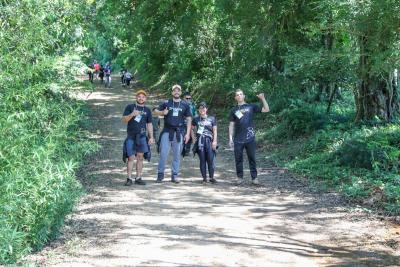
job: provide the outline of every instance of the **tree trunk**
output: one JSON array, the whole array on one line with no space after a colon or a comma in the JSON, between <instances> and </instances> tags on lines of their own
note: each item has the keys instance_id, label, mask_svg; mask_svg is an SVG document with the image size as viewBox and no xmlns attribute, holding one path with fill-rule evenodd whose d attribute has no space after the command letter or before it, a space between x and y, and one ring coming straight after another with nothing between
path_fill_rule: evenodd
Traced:
<instances>
[{"instance_id":1,"label":"tree trunk","mask_svg":"<svg viewBox=\"0 0 400 267\"><path fill-rule=\"evenodd\" d=\"M395 80L394 71L390 73L384 73L380 75L373 74L371 70L371 61L370 57L371 53L368 48L368 36L361 36L360 41L359 77L360 82L357 89L356 96L356 105L357 111L355 120L357 121L378 119L389 122L395 118L399 111L398 86Z\"/></svg>"}]
</instances>

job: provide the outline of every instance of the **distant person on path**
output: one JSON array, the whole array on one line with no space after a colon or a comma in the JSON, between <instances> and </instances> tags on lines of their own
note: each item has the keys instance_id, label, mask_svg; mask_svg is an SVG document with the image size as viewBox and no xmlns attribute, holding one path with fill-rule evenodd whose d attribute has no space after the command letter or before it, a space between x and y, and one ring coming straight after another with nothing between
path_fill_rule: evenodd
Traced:
<instances>
[{"instance_id":1,"label":"distant person on path","mask_svg":"<svg viewBox=\"0 0 400 267\"><path fill-rule=\"evenodd\" d=\"M88 73L88 77L90 82L93 83L94 73L95 71L93 63L88 66L88 71L87 71Z\"/></svg>"},{"instance_id":2,"label":"distant person on path","mask_svg":"<svg viewBox=\"0 0 400 267\"><path fill-rule=\"evenodd\" d=\"M256 164L256 158L255 154L256 150L255 131L253 121L254 114L262 112L263 113L269 112L269 107L267 102L263 93L256 95L261 101L263 106L261 107L255 104L247 104L245 101L245 96L242 90L238 89L235 93L235 99L238 105L230 111L229 118L230 123L229 126L229 145L234 148L236 171L238 179L237 184L239 185L244 182L243 175L243 151L245 148L249 162L250 172L253 184L258 184Z\"/></svg>"},{"instance_id":3,"label":"distant person on path","mask_svg":"<svg viewBox=\"0 0 400 267\"><path fill-rule=\"evenodd\" d=\"M101 83L105 82L104 81L104 69L103 65L100 65L99 76Z\"/></svg>"},{"instance_id":4,"label":"distant person on path","mask_svg":"<svg viewBox=\"0 0 400 267\"><path fill-rule=\"evenodd\" d=\"M129 186L133 184L143 185L147 184L142 179L143 162L145 154L150 152L149 148L149 144L153 144L155 141L153 135L152 116L151 111L145 104L147 97L147 93L143 90L136 91L136 103L126 106L122 119L124 123L127 123L127 137L124 143L124 160L128 157L127 168L127 173L128 177L125 185ZM132 175L133 165L136 158L136 176L133 182Z\"/></svg>"},{"instance_id":5,"label":"distant person on path","mask_svg":"<svg viewBox=\"0 0 400 267\"><path fill-rule=\"evenodd\" d=\"M153 116L153 135L156 141L158 142L159 138L159 130L161 126L161 116ZM152 110L153 114L154 112L154 111L158 108L154 107Z\"/></svg>"},{"instance_id":6,"label":"distant person on path","mask_svg":"<svg viewBox=\"0 0 400 267\"><path fill-rule=\"evenodd\" d=\"M125 77L126 69L121 69L120 73L121 85L124 86L125 86Z\"/></svg>"},{"instance_id":7,"label":"distant person on path","mask_svg":"<svg viewBox=\"0 0 400 267\"><path fill-rule=\"evenodd\" d=\"M96 79L98 79L100 70L100 65L95 59L94 63L94 67L96 76Z\"/></svg>"},{"instance_id":8,"label":"distant person on path","mask_svg":"<svg viewBox=\"0 0 400 267\"><path fill-rule=\"evenodd\" d=\"M132 74L127 70L125 70L124 77L124 81L125 85L129 87L130 85L130 83L132 79Z\"/></svg>"},{"instance_id":9,"label":"distant person on path","mask_svg":"<svg viewBox=\"0 0 400 267\"><path fill-rule=\"evenodd\" d=\"M192 125L193 127L191 133L192 138L194 141L194 153L198 154L200 162L200 169L203 180L203 184L208 182L213 183L217 182L214 177L215 163L215 159L217 147L217 125L216 118L207 114L207 105L205 102L201 102L198 106L199 116L195 117L192 121ZM207 178L207 166L208 167L209 181Z\"/></svg>"},{"instance_id":10,"label":"distant person on path","mask_svg":"<svg viewBox=\"0 0 400 267\"><path fill-rule=\"evenodd\" d=\"M189 105L190 109L191 112L193 117L197 116L197 112L196 107L192 99L190 92L186 92L184 95L184 99L187 103ZM184 153L185 155L183 156L187 156L190 154L191 146L193 142L192 138L190 138L188 142L185 144Z\"/></svg>"},{"instance_id":11,"label":"distant person on path","mask_svg":"<svg viewBox=\"0 0 400 267\"><path fill-rule=\"evenodd\" d=\"M172 166L171 181L175 183L179 183L178 176L180 169L180 165L181 155L184 143L188 142L190 138L191 122L192 116L189 105L184 101L181 100L181 86L176 84L172 88L172 94L173 98L163 103L154 111L154 115L159 116L164 116L164 127L160 135L159 148L160 155L158 165L157 182L163 182L164 176L165 166L170 149L172 148L173 157Z\"/></svg>"},{"instance_id":12,"label":"distant person on path","mask_svg":"<svg viewBox=\"0 0 400 267\"><path fill-rule=\"evenodd\" d=\"M105 81L105 86L108 87L106 86L110 87L111 85L111 75L112 69L110 64L108 63L107 63L104 69L105 77L106 78Z\"/></svg>"}]
</instances>

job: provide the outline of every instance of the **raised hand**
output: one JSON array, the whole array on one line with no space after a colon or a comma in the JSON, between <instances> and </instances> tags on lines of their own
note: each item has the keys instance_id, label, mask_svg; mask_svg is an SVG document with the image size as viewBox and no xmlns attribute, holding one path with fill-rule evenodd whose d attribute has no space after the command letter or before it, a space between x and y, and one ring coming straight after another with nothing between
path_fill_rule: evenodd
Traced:
<instances>
[{"instance_id":1,"label":"raised hand","mask_svg":"<svg viewBox=\"0 0 400 267\"><path fill-rule=\"evenodd\" d=\"M132 113L133 116L135 117L141 114L140 113L138 110L134 110Z\"/></svg>"},{"instance_id":2,"label":"raised hand","mask_svg":"<svg viewBox=\"0 0 400 267\"><path fill-rule=\"evenodd\" d=\"M262 100L263 99L265 99L265 97L264 93L261 93L257 95L258 98Z\"/></svg>"},{"instance_id":3,"label":"raised hand","mask_svg":"<svg viewBox=\"0 0 400 267\"><path fill-rule=\"evenodd\" d=\"M167 106L163 111L164 116L165 115L168 115L169 110L168 110Z\"/></svg>"}]
</instances>

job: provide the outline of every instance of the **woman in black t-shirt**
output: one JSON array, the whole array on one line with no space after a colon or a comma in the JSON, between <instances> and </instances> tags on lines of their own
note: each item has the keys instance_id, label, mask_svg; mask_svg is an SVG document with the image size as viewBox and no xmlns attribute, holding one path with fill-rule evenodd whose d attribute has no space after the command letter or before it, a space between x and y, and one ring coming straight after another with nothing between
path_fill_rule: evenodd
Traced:
<instances>
[{"instance_id":1,"label":"woman in black t-shirt","mask_svg":"<svg viewBox=\"0 0 400 267\"><path fill-rule=\"evenodd\" d=\"M203 180L203 183L209 182L214 183L218 182L214 179L215 162L215 158L217 146L217 125L215 117L207 115L207 106L205 102L201 102L198 107L199 116L194 118L192 122L192 129L191 134L192 138L195 142L194 149L193 147L194 153L198 154L200 161L200 169ZM207 178L207 168L208 166L209 180Z\"/></svg>"}]
</instances>

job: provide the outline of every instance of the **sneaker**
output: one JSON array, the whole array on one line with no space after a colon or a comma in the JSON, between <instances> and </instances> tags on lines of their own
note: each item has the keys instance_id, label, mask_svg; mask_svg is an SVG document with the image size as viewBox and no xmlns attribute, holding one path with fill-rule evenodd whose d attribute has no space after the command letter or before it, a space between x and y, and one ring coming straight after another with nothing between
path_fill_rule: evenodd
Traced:
<instances>
[{"instance_id":1,"label":"sneaker","mask_svg":"<svg viewBox=\"0 0 400 267\"><path fill-rule=\"evenodd\" d=\"M127 180L124 185L127 186L131 186L133 184L133 180L131 178L127 178Z\"/></svg>"},{"instance_id":2,"label":"sneaker","mask_svg":"<svg viewBox=\"0 0 400 267\"><path fill-rule=\"evenodd\" d=\"M181 182L176 178L173 178L172 180L171 178L171 182L177 184Z\"/></svg>"},{"instance_id":3,"label":"sneaker","mask_svg":"<svg viewBox=\"0 0 400 267\"><path fill-rule=\"evenodd\" d=\"M162 173L158 173L156 183L162 183L164 178L164 174Z\"/></svg>"},{"instance_id":4,"label":"sneaker","mask_svg":"<svg viewBox=\"0 0 400 267\"><path fill-rule=\"evenodd\" d=\"M245 181L243 178L238 177L235 181L235 183L237 186L242 185L246 182Z\"/></svg>"},{"instance_id":5,"label":"sneaker","mask_svg":"<svg viewBox=\"0 0 400 267\"><path fill-rule=\"evenodd\" d=\"M259 185L260 184L258 178L254 178L253 180L252 178L252 184L255 185Z\"/></svg>"},{"instance_id":6,"label":"sneaker","mask_svg":"<svg viewBox=\"0 0 400 267\"><path fill-rule=\"evenodd\" d=\"M203 179L202 182L202 184L206 184L208 182L207 179Z\"/></svg>"},{"instance_id":7,"label":"sneaker","mask_svg":"<svg viewBox=\"0 0 400 267\"><path fill-rule=\"evenodd\" d=\"M215 184L217 183L217 180L213 178L212 177L209 181L210 183Z\"/></svg>"},{"instance_id":8,"label":"sneaker","mask_svg":"<svg viewBox=\"0 0 400 267\"><path fill-rule=\"evenodd\" d=\"M141 179L143 178L136 178L134 182L135 184L140 185L146 185L146 182Z\"/></svg>"}]
</instances>

